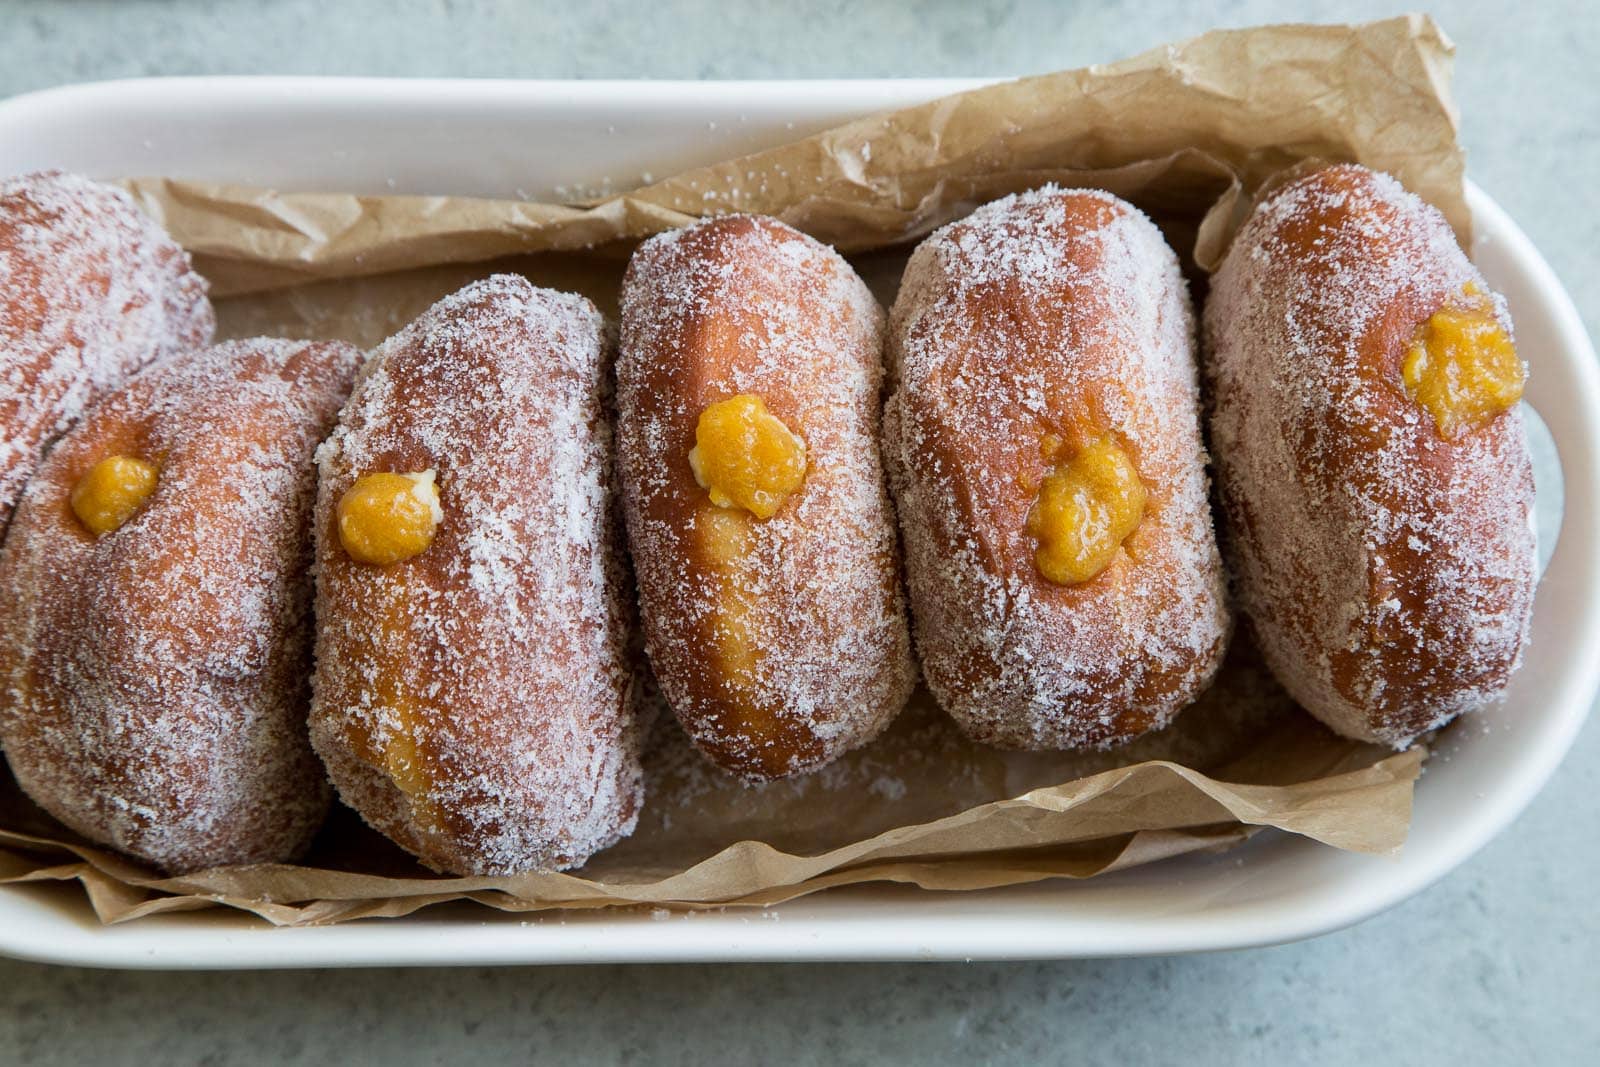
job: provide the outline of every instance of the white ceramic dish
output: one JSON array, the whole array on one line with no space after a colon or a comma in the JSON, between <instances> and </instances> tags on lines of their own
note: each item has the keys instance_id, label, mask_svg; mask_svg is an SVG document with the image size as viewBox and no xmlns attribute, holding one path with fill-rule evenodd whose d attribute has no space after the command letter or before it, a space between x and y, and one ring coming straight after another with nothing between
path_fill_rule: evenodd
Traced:
<instances>
[{"instance_id":1,"label":"white ceramic dish","mask_svg":"<svg viewBox=\"0 0 1600 1067\"><path fill-rule=\"evenodd\" d=\"M438 907L407 918L310 929L273 929L256 919L222 911L169 915L109 928L97 924L76 886L0 887L0 953L31 959L124 967L255 967L717 960L1025 958L1153 954L1260 945L1310 936L1361 920L1426 887L1475 852L1515 817L1556 768L1590 709L1600 677L1600 568L1591 546L1600 542L1600 369L1572 302L1528 239L1485 193L1468 189L1478 230L1472 253L1491 283L1511 300L1521 350L1532 366L1529 399L1547 423L1564 471L1567 507L1536 607L1533 646L1505 704L1450 732L1418 789L1410 842L1393 858L1353 855L1273 832L1223 856L1193 856L1081 883L1059 881L992 892L936 894L883 885L826 893L763 912L591 912L523 918L467 906ZM63 89L0 102L0 174L56 166L100 176L156 174L308 189L550 197L566 191L615 188L799 136L847 118L971 87L971 81L668 83L197 79L112 83Z\"/></svg>"}]
</instances>

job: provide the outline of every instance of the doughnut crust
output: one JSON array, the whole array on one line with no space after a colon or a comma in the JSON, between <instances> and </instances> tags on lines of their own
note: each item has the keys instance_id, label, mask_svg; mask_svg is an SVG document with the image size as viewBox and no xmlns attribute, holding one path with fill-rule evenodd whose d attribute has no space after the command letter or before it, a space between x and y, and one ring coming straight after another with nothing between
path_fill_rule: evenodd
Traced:
<instances>
[{"instance_id":1,"label":"doughnut crust","mask_svg":"<svg viewBox=\"0 0 1600 1067\"><path fill-rule=\"evenodd\" d=\"M0 179L0 531L4 527L44 446L78 420L93 402L151 360L207 344L215 324L205 281L192 271L187 255L120 190L57 171Z\"/></svg>"},{"instance_id":2,"label":"doughnut crust","mask_svg":"<svg viewBox=\"0 0 1600 1067\"><path fill-rule=\"evenodd\" d=\"M607 371L601 316L584 298L536 288L519 276L497 275L449 295L373 352L334 432L319 452L320 486L316 517L318 637L311 738L342 798L372 825L433 868L460 874L506 874L573 867L633 830L641 800L639 704L626 647L629 629L610 475L610 432L601 406ZM387 564L356 562L341 544L338 503L361 475L434 471L442 516L430 546L410 558Z\"/></svg>"},{"instance_id":3,"label":"doughnut crust","mask_svg":"<svg viewBox=\"0 0 1600 1067\"><path fill-rule=\"evenodd\" d=\"M1509 337L1510 317L1462 252L1441 215L1386 176L1352 164L1325 169L1281 188L1259 205L1214 278L1205 316L1208 368L1215 396L1211 427L1238 597L1274 674L1305 708L1342 735L1403 747L1419 734L1494 700L1510 680L1527 638L1535 580L1532 469L1520 414L1514 406L1477 430L1449 440L1405 390L1401 366L1408 345L1434 313L1474 288Z\"/></svg>"},{"instance_id":4,"label":"doughnut crust","mask_svg":"<svg viewBox=\"0 0 1600 1067\"><path fill-rule=\"evenodd\" d=\"M880 417L882 311L854 270L832 250L774 219L726 215L654 238L638 249L624 279L617 397L619 467L649 656L664 696L700 750L717 765L753 781L807 772L874 738L907 701L913 676L892 513L876 443ZM714 503L688 461L697 441L697 421L707 408L739 395L760 397L767 411L804 442L805 480L766 518ZM725 534L734 547L714 547Z\"/></svg>"},{"instance_id":5,"label":"doughnut crust","mask_svg":"<svg viewBox=\"0 0 1600 1067\"><path fill-rule=\"evenodd\" d=\"M1223 655L1231 623L1208 502L1201 437L1192 309L1175 257L1155 226L1136 209L1108 194L1047 187L994 202L931 235L912 253L890 319L889 352L897 383L885 409L884 448L905 540L907 577L924 677L938 701L973 739L1004 747L1054 749L1110 746L1163 726L1209 682ZM1077 584L1057 584L1041 573L1027 520L1052 467L1051 451L1110 440L1129 457L1147 494L1142 518L1099 573Z\"/></svg>"},{"instance_id":6,"label":"doughnut crust","mask_svg":"<svg viewBox=\"0 0 1600 1067\"><path fill-rule=\"evenodd\" d=\"M232 342L164 360L137 374L49 450L24 493L0 558L0 741L20 785L46 810L82 835L176 873L227 864L288 861L306 848L328 809L330 792L306 735L311 645L310 516L315 490L313 451L332 423L361 357L350 345L261 340ZM87 470L110 454L143 457L159 469L153 494L119 528L96 538L77 519L68 498Z\"/></svg>"}]
</instances>

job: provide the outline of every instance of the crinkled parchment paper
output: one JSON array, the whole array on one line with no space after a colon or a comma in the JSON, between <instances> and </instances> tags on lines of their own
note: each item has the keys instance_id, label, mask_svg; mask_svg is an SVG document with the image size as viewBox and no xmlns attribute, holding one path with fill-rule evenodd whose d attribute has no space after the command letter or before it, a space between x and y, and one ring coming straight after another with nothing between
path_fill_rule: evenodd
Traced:
<instances>
[{"instance_id":1,"label":"crinkled parchment paper","mask_svg":"<svg viewBox=\"0 0 1600 1067\"><path fill-rule=\"evenodd\" d=\"M517 269L542 284L582 291L611 311L627 252L636 239L707 214L739 210L773 214L848 252L884 300L890 299L909 243L990 198L1048 182L1108 188L1147 209L1199 271L1214 266L1255 192L1308 161L1351 159L1388 171L1444 211L1466 243L1468 221L1449 85L1450 43L1427 17L1411 16L1360 26L1286 26L1212 33L1118 63L1009 82L858 121L764 152L688 172L595 204L555 205L449 197L362 197L333 193L287 193L144 178L127 183L148 210L168 226L214 283L223 334L340 337L370 346L443 294L492 270ZM303 864L219 869L171 879L73 838L0 777L0 883L78 879L104 922L224 904L279 923L321 923L406 912L462 897L511 911L635 904L684 907L769 904L832 886L882 880L956 891L1102 873L1196 850L1228 847L1268 825L1347 849L1385 853L1403 844L1424 748L1397 753L1336 738L1303 715L1262 671L1242 633L1217 684L1169 730L1108 754L1003 753L965 742L923 693L881 740L810 777L751 789L720 775L693 752L666 715L647 757L649 799L637 833L575 873L459 879L429 873L339 808Z\"/></svg>"}]
</instances>

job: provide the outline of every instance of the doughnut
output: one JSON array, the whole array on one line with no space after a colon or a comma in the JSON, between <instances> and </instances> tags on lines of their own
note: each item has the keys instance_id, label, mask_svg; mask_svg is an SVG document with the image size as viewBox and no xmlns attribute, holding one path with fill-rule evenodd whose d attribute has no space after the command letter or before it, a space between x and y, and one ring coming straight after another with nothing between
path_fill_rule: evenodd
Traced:
<instances>
[{"instance_id":1,"label":"doughnut","mask_svg":"<svg viewBox=\"0 0 1600 1067\"><path fill-rule=\"evenodd\" d=\"M78 420L93 402L153 359L207 344L215 323L204 280L192 271L187 255L120 190L58 171L0 179L0 416L0 531L4 527L44 446Z\"/></svg>"},{"instance_id":2,"label":"doughnut","mask_svg":"<svg viewBox=\"0 0 1600 1067\"><path fill-rule=\"evenodd\" d=\"M927 238L910 256L890 318L890 365L896 381L885 411L884 450L905 539L907 580L924 676L935 698L973 740L1011 749L1106 748L1162 727L1205 687L1221 662L1232 624L1209 506L1200 424L1193 314L1176 258L1157 228L1134 207L1106 193L1045 187L988 204Z\"/></svg>"},{"instance_id":3,"label":"doughnut","mask_svg":"<svg viewBox=\"0 0 1600 1067\"><path fill-rule=\"evenodd\" d=\"M107 396L47 452L19 502L0 561L0 739L19 784L38 804L77 833L175 874L224 865L289 861L303 852L322 822L332 796L306 736L311 647L310 515L315 492L314 450L331 425L361 357L350 345L257 339L195 350L154 363Z\"/></svg>"},{"instance_id":4,"label":"doughnut","mask_svg":"<svg viewBox=\"0 0 1600 1067\"><path fill-rule=\"evenodd\" d=\"M855 271L832 250L774 219L750 216L725 216L651 238L632 257L623 283L621 345L617 374L619 470L649 659L664 697L700 751L719 766L752 782L810 771L875 737L906 703L914 676L900 583L897 539L876 441L880 418L882 310Z\"/></svg>"},{"instance_id":5,"label":"doughnut","mask_svg":"<svg viewBox=\"0 0 1600 1067\"><path fill-rule=\"evenodd\" d=\"M316 515L318 635L310 734L339 793L368 823L434 869L462 875L501 875L574 867L633 830L642 799L640 701L631 661L618 516L610 482L611 434L602 404L608 380L603 319L583 297L536 288L519 276L497 275L447 296L373 352L335 429L318 454L320 484Z\"/></svg>"},{"instance_id":6,"label":"doughnut","mask_svg":"<svg viewBox=\"0 0 1600 1067\"><path fill-rule=\"evenodd\" d=\"M1518 665L1527 638L1535 579L1532 469L1518 408L1526 371L1515 351L1507 307L1466 259L1442 216L1388 176L1342 164L1301 178L1268 195L1243 227L1213 281L1204 321L1214 408L1210 424L1238 599L1276 676L1299 703L1338 734L1397 747L1497 698Z\"/></svg>"}]
</instances>

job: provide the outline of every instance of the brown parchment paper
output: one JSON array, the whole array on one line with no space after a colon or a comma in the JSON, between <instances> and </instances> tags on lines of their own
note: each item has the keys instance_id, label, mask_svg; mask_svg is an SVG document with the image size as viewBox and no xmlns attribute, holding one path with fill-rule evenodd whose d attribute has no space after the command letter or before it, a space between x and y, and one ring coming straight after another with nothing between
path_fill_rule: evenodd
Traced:
<instances>
[{"instance_id":1,"label":"brown parchment paper","mask_svg":"<svg viewBox=\"0 0 1600 1067\"><path fill-rule=\"evenodd\" d=\"M715 212L748 211L775 215L850 254L907 242L993 198L1048 182L1104 188L1133 200L1160 220L1187 230L1197 264L1214 267L1251 193L1287 167L1307 159L1354 160L1388 172L1444 212L1467 248L1471 220L1462 193L1463 167L1449 87L1452 45L1429 17L1411 15L1356 27L1290 25L1211 33L1116 63L1003 83L853 122L774 149L686 172L591 205L560 205L445 197L328 195L142 179L129 183L132 192L191 250L219 296L293 284L534 252L578 250L641 238Z\"/></svg>"},{"instance_id":2,"label":"brown parchment paper","mask_svg":"<svg viewBox=\"0 0 1600 1067\"><path fill-rule=\"evenodd\" d=\"M329 192L279 192L142 177L125 183L192 253L215 287L221 336L272 334L377 343L440 296L493 270L517 270L539 283L582 292L612 311L627 252L639 238L707 214L743 210L774 214L847 252L883 300L891 300L909 242L988 199L1049 181L1110 189L1147 209L1201 272L1215 264L1254 193L1311 161L1352 159L1386 170L1444 211L1465 243L1468 221L1449 85L1450 43L1429 18L1409 16L1361 26L1284 26L1216 32L1114 64L1009 82L855 122L744 158L697 169L600 202L558 205L451 197L361 197ZM1226 848L1269 826L1345 849L1386 853L1402 846L1425 747L1398 753L1337 738L1304 715L1266 674L1242 631L1216 684L1168 730L1109 753L1004 753L966 742L922 691L882 739L807 778L750 788L712 769L664 714L647 753L647 804L636 834L573 873L461 879L430 873L339 807L303 863L220 869L170 879L72 836L0 776L0 883L78 881L103 922L223 905L289 925L397 915L462 898L509 911L642 905L688 908L771 904L834 886L886 880L951 891L1096 875L1199 850Z\"/></svg>"}]
</instances>

